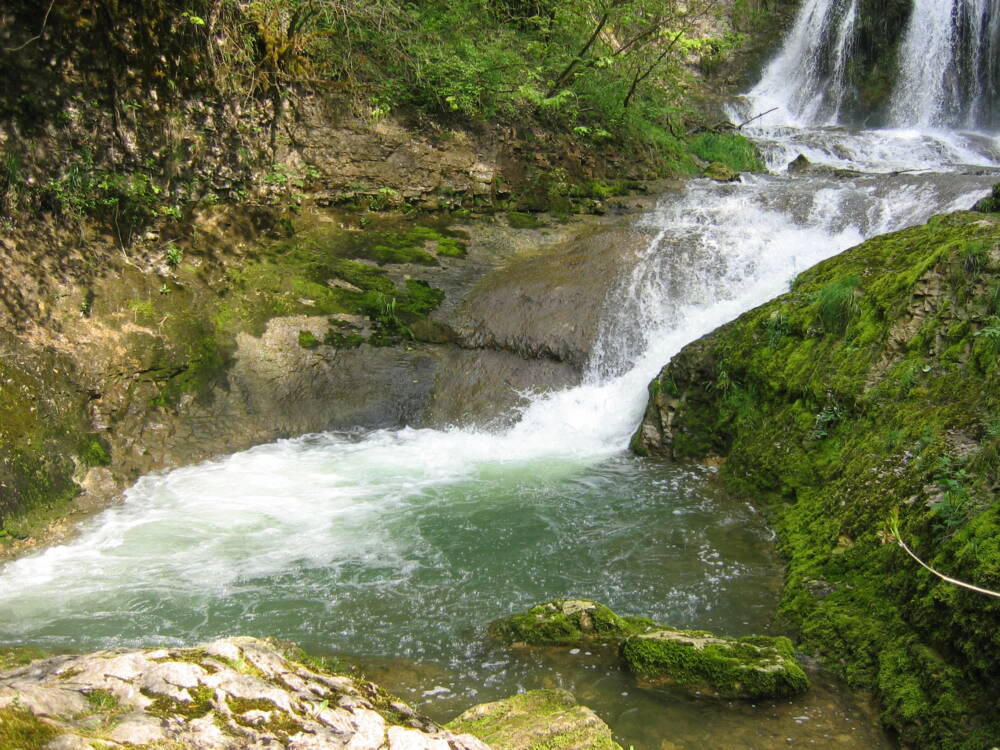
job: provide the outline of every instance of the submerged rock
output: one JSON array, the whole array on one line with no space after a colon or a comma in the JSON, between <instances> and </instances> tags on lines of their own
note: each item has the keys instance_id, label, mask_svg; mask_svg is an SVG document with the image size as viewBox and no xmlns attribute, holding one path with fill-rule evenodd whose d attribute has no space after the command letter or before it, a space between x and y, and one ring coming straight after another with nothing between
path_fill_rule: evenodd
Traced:
<instances>
[{"instance_id":1,"label":"submerged rock","mask_svg":"<svg viewBox=\"0 0 1000 750\"><path fill-rule=\"evenodd\" d=\"M149 745L195 750L243 750L248 748L338 750L489 750L488 746L474 737L443 729L369 682L362 682L295 661L288 656L299 656L276 643L250 638L228 638L196 648L104 651L82 656L56 656L0 672L0 747L81 748Z\"/></svg>"},{"instance_id":2,"label":"submerged rock","mask_svg":"<svg viewBox=\"0 0 1000 750\"><path fill-rule=\"evenodd\" d=\"M492 622L489 627L490 635L508 644L523 643L534 645L547 645L568 646L599 642L617 642L631 635L649 631L658 627L655 622L646 618L632 617L621 617L602 604L587 599L560 599L536 605L526 611Z\"/></svg>"},{"instance_id":3,"label":"submerged rock","mask_svg":"<svg viewBox=\"0 0 1000 750\"><path fill-rule=\"evenodd\" d=\"M547 750L622 750L614 740L610 728L590 709L577 703L572 694L559 688L526 692L504 700L481 704L469 709L445 726L454 732L474 734L489 743L494 750L536 750L540 748Z\"/></svg>"},{"instance_id":4,"label":"submerged rock","mask_svg":"<svg viewBox=\"0 0 1000 750\"><path fill-rule=\"evenodd\" d=\"M676 685L692 692L732 698L780 697L798 694L808 689L808 679L795 658L791 641L785 637L755 636L737 639L721 638L706 632L664 629L627 638L622 647L622 658L643 684L656 687Z\"/></svg>"}]
</instances>

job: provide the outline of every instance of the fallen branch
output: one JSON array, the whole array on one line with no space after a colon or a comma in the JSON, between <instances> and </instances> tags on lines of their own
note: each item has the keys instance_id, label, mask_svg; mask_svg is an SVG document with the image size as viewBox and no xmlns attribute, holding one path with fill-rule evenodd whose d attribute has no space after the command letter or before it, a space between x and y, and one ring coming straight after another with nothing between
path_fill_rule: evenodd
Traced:
<instances>
[{"instance_id":1,"label":"fallen branch","mask_svg":"<svg viewBox=\"0 0 1000 750\"><path fill-rule=\"evenodd\" d=\"M738 130L744 126L772 112L776 111L780 107L774 107L766 111L756 115L748 119L737 125L735 129Z\"/></svg>"},{"instance_id":2,"label":"fallen branch","mask_svg":"<svg viewBox=\"0 0 1000 750\"><path fill-rule=\"evenodd\" d=\"M931 567L922 560L903 542L899 533L898 522L898 516L890 517L890 529L898 545L911 557L924 568L936 576L949 583L986 595L1000 598L1000 592L994 591L971 584L962 581L943 574Z\"/></svg>"},{"instance_id":3,"label":"fallen branch","mask_svg":"<svg viewBox=\"0 0 1000 750\"><path fill-rule=\"evenodd\" d=\"M22 44L16 47L3 49L6 52L16 52L26 47L33 42L39 39L43 36L49 16L54 5L55 0L51 0L44 16L41 28L39 34L29 39Z\"/></svg>"}]
</instances>

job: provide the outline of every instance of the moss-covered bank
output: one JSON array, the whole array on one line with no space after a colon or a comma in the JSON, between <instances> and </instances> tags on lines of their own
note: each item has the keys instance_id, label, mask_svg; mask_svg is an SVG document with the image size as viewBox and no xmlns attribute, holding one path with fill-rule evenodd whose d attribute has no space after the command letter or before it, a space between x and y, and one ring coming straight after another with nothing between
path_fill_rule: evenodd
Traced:
<instances>
[{"instance_id":1,"label":"moss-covered bank","mask_svg":"<svg viewBox=\"0 0 1000 750\"><path fill-rule=\"evenodd\" d=\"M1000 587L1000 383L1000 216L972 212L935 217L926 225L875 238L801 274L789 292L687 347L650 383L650 404L632 446L639 452L685 457L726 456L721 473L730 489L767 502L789 566L781 613L800 629L803 642L841 668L853 685L874 689L881 700L884 720L906 743L923 748L990 748L1000 735L995 665L1000 662L1000 601L942 581L921 568L894 543L886 521L898 511L902 538L930 564L947 574L997 591Z\"/></svg>"}]
</instances>

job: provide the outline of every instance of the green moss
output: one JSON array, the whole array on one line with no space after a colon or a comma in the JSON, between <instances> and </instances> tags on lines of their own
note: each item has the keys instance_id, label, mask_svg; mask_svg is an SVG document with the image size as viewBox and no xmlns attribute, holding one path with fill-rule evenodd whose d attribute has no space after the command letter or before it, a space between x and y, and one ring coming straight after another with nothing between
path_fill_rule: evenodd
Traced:
<instances>
[{"instance_id":1,"label":"green moss","mask_svg":"<svg viewBox=\"0 0 1000 750\"><path fill-rule=\"evenodd\" d=\"M371 256L381 264L399 263L413 263L425 265L436 265L437 261L434 256L423 250L412 247L394 247L386 245L376 245L371 252Z\"/></svg>"},{"instance_id":2,"label":"green moss","mask_svg":"<svg viewBox=\"0 0 1000 750\"><path fill-rule=\"evenodd\" d=\"M42 750L45 745L61 734L56 728L44 722L27 711L12 707L0 708L0 747L7 748L11 750Z\"/></svg>"},{"instance_id":3,"label":"green moss","mask_svg":"<svg viewBox=\"0 0 1000 750\"><path fill-rule=\"evenodd\" d=\"M50 656L49 652L33 647L25 647L5 646L0 648L0 672L15 667L26 665L35 660L45 658Z\"/></svg>"},{"instance_id":4,"label":"green moss","mask_svg":"<svg viewBox=\"0 0 1000 750\"><path fill-rule=\"evenodd\" d=\"M283 735L287 737L303 731L303 724L294 718L271 701L260 699L245 699L228 696L226 699L228 706L235 716L237 722ZM241 722L240 716L250 711L261 711L270 713L270 718L262 725L249 722Z\"/></svg>"},{"instance_id":5,"label":"green moss","mask_svg":"<svg viewBox=\"0 0 1000 750\"><path fill-rule=\"evenodd\" d=\"M657 380L674 383L679 391L665 444L677 456L726 455L721 473L730 490L766 501L789 566L780 614L802 633L802 643L824 657L855 685L877 692L883 704L883 718L911 746L929 748L982 747L981 738L1000 736L1000 719L992 709L1000 695L989 665L1000 662L1000 644L995 637L1000 602L938 580L889 542L885 519L897 509L906 542L934 567L957 578L1000 590L1000 506L996 499L1000 450L992 421L1000 411L1000 370L992 335L1000 270L994 260L1000 226L979 214L963 213L933 218L928 224L877 238L802 273L791 292L747 314L679 353ZM831 312L822 312L823 294L831 295ZM654 403L654 430L665 420ZM773 333L776 316L782 319L780 335ZM728 389L715 387L725 372Z\"/></svg>"},{"instance_id":6,"label":"green moss","mask_svg":"<svg viewBox=\"0 0 1000 750\"><path fill-rule=\"evenodd\" d=\"M79 450L79 456L82 463L86 466L95 467L110 464L111 458L103 443L95 436L84 442Z\"/></svg>"},{"instance_id":7,"label":"green moss","mask_svg":"<svg viewBox=\"0 0 1000 750\"><path fill-rule=\"evenodd\" d=\"M0 487L0 549L14 540L36 535L54 518L65 514L79 490L72 478L76 469L74 457L86 464L90 431L86 415L86 400L67 378L68 365L59 356L46 352L23 352L19 344L10 334L0 331Z\"/></svg>"},{"instance_id":8,"label":"green moss","mask_svg":"<svg viewBox=\"0 0 1000 750\"><path fill-rule=\"evenodd\" d=\"M765 168L763 161L757 148L753 142L738 134L732 133L704 133L697 136L689 145L689 150L705 162L711 163L716 162L724 165L735 172L763 172Z\"/></svg>"},{"instance_id":9,"label":"green moss","mask_svg":"<svg viewBox=\"0 0 1000 750\"><path fill-rule=\"evenodd\" d=\"M299 346L305 349L315 349L320 345L320 341L311 331L305 330L300 330L298 333L297 339Z\"/></svg>"},{"instance_id":10,"label":"green moss","mask_svg":"<svg viewBox=\"0 0 1000 750\"><path fill-rule=\"evenodd\" d=\"M573 696L565 690L550 689L531 691L519 694L508 699L475 707L446 725L452 732L473 734L497 750L621 750L607 727L594 722L591 714L577 704Z\"/></svg>"},{"instance_id":11,"label":"green moss","mask_svg":"<svg viewBox=\"0 0 1000 750\"><path fill-rule=\"evenodd\" d=\"M509 226L516 229L534 229L546 226L544 222L540 220L533 214L524 212L512 211L507 213L506 218Z\"/></svg>"},{"instance_id":12,"label":"green moss","mask_svg":"<svg viewBox=\"0 0 1000 750\"><path fill-rule=\"evenodd\" d=\"M556 600L534 606L525 612L492 622L488 629L491 636L507 643L522 642L534 645L583 645L593 642L616 642L633 634L641 633L656 627L656 623L646 618L630 617L621 617L605 606L588 600Z\"/></svg>"},{"instance_id":13,"label":"green moss","mask_svg":"<svg viewBox=\"0 0 1000 750\"><path fill-rule=\"evenodd\" d=\"M160 694L145 694L154 701L145 710L152 715L161 718L168 719L174 716L181 716L188 720L204 717L213 711L214 707L212 703L215 691L210 688L201 685L187 690L192 697L192 701L180 701Z\"/></svg>"},{"instance_id":14,"label":"green moss","mask_svg":"<svg viewBox=\"0 0 1000 750\"><path fill-rule=\"evenodd\" d=\"M784 637L771 638L760 636L737 639L719 639L707 633L692 631L663 630L629 638L622 644L622 656L632 671L645 682L655 685L677 685L689 690L727 697L751 698L791 696L808 690L808 679L794 657L791 641Z\"/></svg>"}]
</instances>

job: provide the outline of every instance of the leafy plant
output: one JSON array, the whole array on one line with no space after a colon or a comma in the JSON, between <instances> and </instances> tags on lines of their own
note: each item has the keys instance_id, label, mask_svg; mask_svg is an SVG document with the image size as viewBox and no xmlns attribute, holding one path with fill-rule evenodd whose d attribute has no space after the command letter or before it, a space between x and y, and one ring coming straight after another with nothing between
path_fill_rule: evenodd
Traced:
<instances>
[{"instance_id":1,"label":"leafy plant","mask_svg":"<svg viewBox=\"0 0 1000 750\"><path fill-rule=\"evenodd\" d=\"M183 251L174 242L168 242L166 249L166 259L168 264L174 267L179 266L183 259Z\"/></svg>"},{"instance_id":2,"label":"leafy plant","mask_svg":"<svg viewBox=\"0 0 1000 750\"><path fill-rule=\"evenodd\" d=\"M842 410L838 405L831 403L823 407L821 411L815 415L814 423L810 435L811 440L820 440L827 437L831 428L842 418Z\"/></svg>"}]
</instances>

